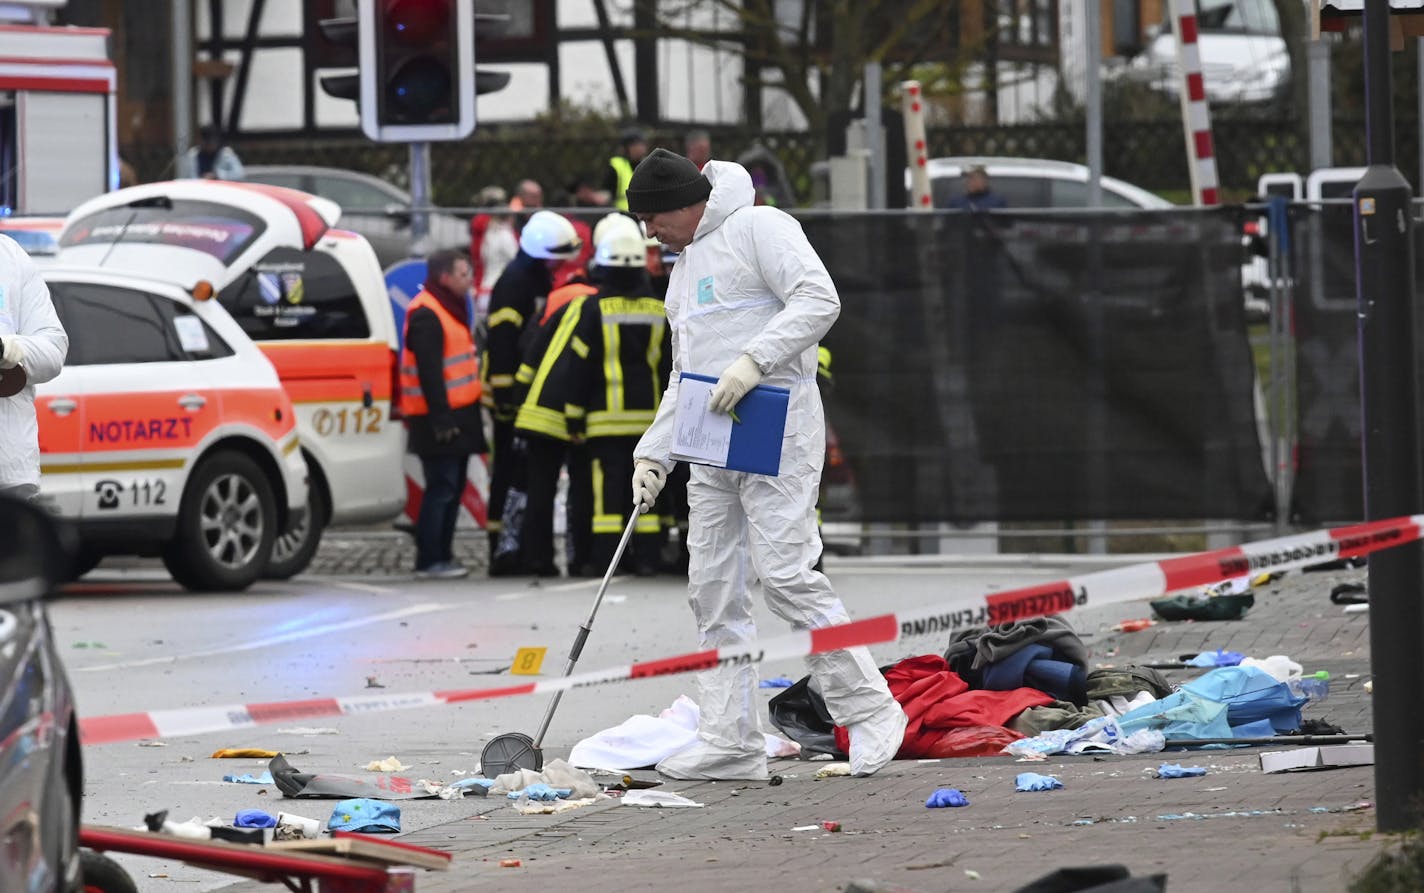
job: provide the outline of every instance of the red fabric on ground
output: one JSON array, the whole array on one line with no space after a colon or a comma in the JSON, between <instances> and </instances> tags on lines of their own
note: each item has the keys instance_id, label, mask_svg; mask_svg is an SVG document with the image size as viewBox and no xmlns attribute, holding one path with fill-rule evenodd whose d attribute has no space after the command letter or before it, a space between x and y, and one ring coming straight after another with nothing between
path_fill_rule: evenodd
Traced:
<instances>
[{"instance_id":1,"label":"red fabric on ground","mask_svg":"<svg viewBox=\"0 0 1424 893\"><path fill-rule=\"evenodd\" d=\"M1051 696L1029 687L1008 691L971 690L939 655L923 655L904 659L887 671L885 677L892 694L904 709L909 720L903 743L897 755L901 759L994 754L1004 745L1023 736L1001 727L1025 708L1052 703ZM843 752L849 753L849 738L847 729L837 726L834 733L837 747Z\"/></svg>"}]
</instances>

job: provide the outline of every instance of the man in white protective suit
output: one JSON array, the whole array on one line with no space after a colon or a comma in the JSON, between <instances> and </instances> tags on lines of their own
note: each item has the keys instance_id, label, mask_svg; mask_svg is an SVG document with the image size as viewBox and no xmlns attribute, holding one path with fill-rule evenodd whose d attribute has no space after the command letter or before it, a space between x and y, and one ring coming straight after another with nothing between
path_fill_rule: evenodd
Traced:
<instances>
[{"instance_id":1,"label":"man in white protective suit","mask_svg":"<svg viewBox=\"0 0 1424 893\"><path fill-rule=\"evenodd\" d=\"M32 260L18 244L6 236L0 236L0 493L24 499L34 499L39 495L41 468L34 385L51 380L59 374L67 355L69 340L55 310L48 289Z\"/></svg>"},{"instance_id":2,"label":"man in white protective suit","mask_svg":"<svg viewBox=\"0 0 1424 893\"><path fill-rule=\"evenodd\" d=\"M679 375L683 371L719 376L710 398L712 411L729 412L759 382L786 388L791 392L778 476L767 476L692 465L690 482L689 593L703 648L711 649L756 639L749 586L752 571L761 581L769 607L799 631L846 623L850 617L825 576L812 568L821 549L814 515L825 447L825 423L816 381L817 346L839 314L839 297L825 267L793 217L772 207L755 206L750 174L739 164L712 160L701 171L686 158L659 148L640 162L626 191L630 210L647 224L648 234L679 253L665 298L673 345L672 376L653 423L635 447L634 499L641 511L650 511L674 463L670 457ZM700 718L697 743L657 764L659 773L678 779L766 779L768 774L754 665L742 664L708 670L699 676ZM835 723L849 728L851 772L869 776L893 759L902 742L907 720L865 646L809 656L807 663Z\"/></svg>"}]
</instances>

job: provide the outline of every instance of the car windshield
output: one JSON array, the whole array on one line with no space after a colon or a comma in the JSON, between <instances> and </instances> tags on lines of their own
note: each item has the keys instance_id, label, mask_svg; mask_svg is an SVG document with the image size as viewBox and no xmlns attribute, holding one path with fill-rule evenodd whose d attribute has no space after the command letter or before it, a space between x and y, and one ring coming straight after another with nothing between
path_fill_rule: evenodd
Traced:
<instances>
[{"instance_id":1,"label":"car windshield","mask_svg":"<svg viewBox=\"0 0 1424 893\"><path fill-rule=\"evenodd\" d=\"M239 255L265 228L263 221L257 216L226 205L200 201L162 199L146 201L142 204L105 208L78 220L66 228L60 242L62 248L84 245L129 244L159 244L199 251L215 258L226 265Z\"/></svg>"}]
</instances>

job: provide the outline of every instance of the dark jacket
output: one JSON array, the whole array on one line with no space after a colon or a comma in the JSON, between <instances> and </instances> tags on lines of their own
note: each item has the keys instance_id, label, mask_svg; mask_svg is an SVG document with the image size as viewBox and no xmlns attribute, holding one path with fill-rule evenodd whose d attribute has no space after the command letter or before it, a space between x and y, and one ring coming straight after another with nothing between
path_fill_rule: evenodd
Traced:
<instances>
[{"instance_id":1,"label":"dark jacket","mask_svg":"<svg viewBox=\"0 0 1424 893\"><path fill-rule=\"evenodd\" d=\"M586 301L565 351L568 412L584 416L584 427L587 438L640 436L652 422L671 373L671 329L667 326L663 300L653 296L652 285L645 270L606 269L599 293Z\"/></svg>"},{"instance_id":2,"label":"dark jacket","mask_svg":"<svg viewBox=\"0 0 1424 893\"><path fill-rule=\"evenodd\" d=\"M544 260L532 257L521 250L503 272L492 289L488 309L486 346L481 365L481 375L485 384L484 399L495 411L496 419L511 421L518 406L515 384L515 376L522 361L521 336L537 324L536 316L552 286L551 274Z\"/></svg>"},{"instance_id":3,"label":"dark jacket","mask_svg":"<svg viewBox=\"0 0 1424 893\"><path fill-rule=\"evenodd\" d=\"M407 319L405 343L415 355L422 390L430 409L429 415L410 416L405 420L409 433L407 450L418 455L441 456L456 456L487 452L480 403L451 410L446 400L443 370L444 350L444 332L436 312L421 308L411 313ZM437 283L427 283L426 287L448 311L467 325L469 321L466 302L462 297L451 295ZM434 431L456 426L461 433L450 443L437 443Z\"/></svg>"}]
</instances>

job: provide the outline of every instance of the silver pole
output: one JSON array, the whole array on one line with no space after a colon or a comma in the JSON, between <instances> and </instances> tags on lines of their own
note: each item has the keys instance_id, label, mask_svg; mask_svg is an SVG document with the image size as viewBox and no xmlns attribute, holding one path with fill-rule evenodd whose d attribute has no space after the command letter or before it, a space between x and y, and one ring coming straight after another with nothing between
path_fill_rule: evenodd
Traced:
<instances>
[{"instance_id":1,"label":"silver pole","mask_svg":"<svg viewBox=\"0 0 1424 893\"><path fill-rule=\"evenodd\" d=\"M1332 167L1333 153L1331 126L1332 108L1330 89L1330 46L1322 40L1316 39L1307 42L1308 75L1309 137L1310 170ZM1420 61L1421 78L1424 78L1424 60ZM1421 107L1424 107L1424 97L1421 97Z\"/></svg>"},{"instance_id":2,"label":"silver pole","mask_svg":"<svg viewBox=\"0 0 1424 893\"><path fill-rule=\"evenodd\" d=\"M863 82L866 134L869 153L869 181L867 193L869 209L877 210L886 208L886 175L885 140L882 123L881 98L882 89L881 66L876 61L865 64Z\"/></svg>"},{"instance_id":3,"label":"silver pole","mask_svg":"<svg viewBox=\"0 0 1424 893\"><path fill-rule=\"evenodd\" d=\"M1099 2L1090 2L1085 5L1086 13L1085 36L1085 85L1086 147L1087 165L1089 169L1088 182L1088 207L1099 207L1102 203L1101 182L1103 158L1102 143L1101 37L1100 19L1101 13Z\"/></svg>"},{"instance_id":4,"label":"silver pole","mask_svg":"<svg viewBox=\"0 0 1424 893\"><path fill-rule=\"evenodd\" d=\"M192 14L190 0L174 0L171 9L172 51L171 59L172 111L174 150L172 171L176 173L179 161L192 143L193 65Z\"/></svg>"},{"instance_id":5,"label":"silver pole","mask_svg":"<svg viewBox=\"0 0 1424 893\"><path fill-rule=\"evenodd\" d=\"M423 256L428 253L426 242L429 231L429 208L431 204L430 147L427 141L417 141L409 143L409 175L412 205L410 227L412 256Z\"/></svg>"}]
</instances>

